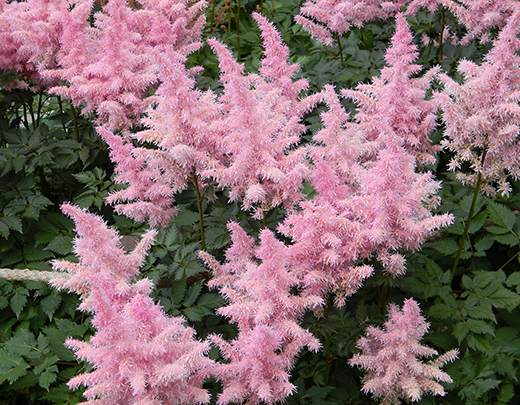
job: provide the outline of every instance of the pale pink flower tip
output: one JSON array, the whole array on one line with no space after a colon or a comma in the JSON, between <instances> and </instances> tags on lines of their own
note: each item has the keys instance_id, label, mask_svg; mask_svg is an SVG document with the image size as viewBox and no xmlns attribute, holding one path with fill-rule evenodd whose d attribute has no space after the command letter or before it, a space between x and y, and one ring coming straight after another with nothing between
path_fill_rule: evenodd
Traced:
<instances>
[{"instance_id":1,"label":"pale pink flower tip","mask_svg":"<svg viewBox=\"0 0 520 405\"><path fill-rule=\"evenodd\" d=\"M350 361L351 366L357 366L367 372L363 380L363 391L372 393L376 398L382 398L382 404L394 404L399 402L399 398L411 401L418 401L424 394L445 395L444 387L438 382L452 383L451 377L440 369L444 364L455 360L458 354L458 350L452 350L425 364L421 359L438 355L437 351L419 343L421 339L430 326L422 315L418 303L411 298L404 302L402 310L394 304L390 305L388 319L382 328L370 326L366 330L366 335L358 340L357 347L362 350L362 354L356 354Z\"/></svg>"}]
</instances>

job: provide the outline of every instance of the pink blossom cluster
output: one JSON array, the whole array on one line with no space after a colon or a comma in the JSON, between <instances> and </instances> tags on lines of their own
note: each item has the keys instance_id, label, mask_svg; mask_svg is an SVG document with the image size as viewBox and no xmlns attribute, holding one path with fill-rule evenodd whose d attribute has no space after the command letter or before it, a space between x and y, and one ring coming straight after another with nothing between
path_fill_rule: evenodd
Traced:
<instances>
[{"instance_id":1,"label":"pink blossom cluster","mask_svg":"<svg viewBox=\"0 0 520 405\"><path fill-rule=\"evenodd\" d=\"M68 384L72 389L82 385L88 388L84 394L88 404L108 405L125 404L144 404L157 405L167 403L197 404L209 402L209 394L201 385L211 372L214 363L205 356L210 344L196 340L194 330L183 325L184 319L167 317L163 310L148 296L153 286L149 279L131 281L138 273L148 249L153 242L155 231L148 231L130 254L126 254L116 231L108 227L101 218L70 205L63 205L62 210L74 220L78 236L75 242L75 252L80 258L79 263L56 261L53 268L73 274L70 279L55 279L52 284L58 288L64 288L80 294L82 299L79 309L93 313L92 324L97 331L88 343L72 339L66 340L66 345L74 350L77 356L94 365L93 371L73 377Z\"/></svg>"},{"instance_id":2,"label":"pink blossom cluster","mask_svg":"<svg viewBox=\"0 0 520 405\"><path fill-rule=\"evenodd\" d=\"M300 24L315 38L319 41L327 45L331 45L333 41L333 32L340 35L350 30L352 26L361 27L366 23L379 19L386 19L400 11L406 6L409 14L415 14L419 8L423 7L433 11L436 9L440 0L396 0L392 1L384 0L308 0L300 10L300 14L295 17L295 21Z\"/></svg>"},{"instance_id":3,"label":"pink blossom cluster","mask_svg":"<svg viewBox=\"0 0 520 405\"><path fill-rule=\"evenodd\" d=\"M54 268L72 272L71 280L55 280L54 285L79 293L83 301L80 308L94 313L93 324L98 331L89 344L71 340L67 343L82 358L94 364L94 371L71 379L71 386L87 385L86 398L93 403L204 403L210 399L201 384L210 374L223 384L218 403L272 403L283 400L295 390L289 379L294 360L301 349L319 350L319 342L298 323L306 310L318 310L332 292L339 307L376 271L367 262L374 259L393 277L406 272L404 250L416 250L436 230L452 223L452 216L431 214L440 201L436 195L440 185L423 166L435 161L439 149L430 145L429 135L437 128L436 112L442 107L446 134L443 147L455 153L452 168L469 161L475 172L462 180L471 183L481 176L484 191L491 193L494 181L507 193L506 176L518 176L519 159L506 163L505 156L517 156L518 112L518 10L511 17L481 67L466 61L459 66L466 80L460 85L435 69L422 74L412 35L401 10L414 14L420 6L434 11L440 0L384 1L315 0L306 4L299 19L319 39L330 44L332 36L376 18L396 16L397 28L385 57L387 65L376 79L338 93L358 105L355 116L348 115L332 85L315 95L302 96L309 83L295 78L300 66L288 62L289 52L276 28L258 13L253 16L261 30L265 51L259 73L247 73L225 45L212 38L208 42L220 60L222 95L197 90L194 76L199 69L186 69L187 56L198 46L203 23L202 2L142 0L139 9L122 0L108 0L88 24L92 0L30 0L25 4L0 2L0 22L6 26L4 45L0 49L0 65L35 75L54 92L84 106L83 113L97 113L98 132L109 146L117 181L129 186L108 196L117 211L139 221L165 226L175 214L174 196L192 183L199 189L209 184L229 191L230 201L238 201L259 220L272 207L283 206L288 214L277 230L290 241L286 245L269 230L261 231L259 245L236 223L229 224L232 242L223 265L206 253L200 254L214 274L208 286L220 289L228 304L217 311L238 326L238 335L230 343L215 334L210 338L226 360L218 365L204 357L210 343L196 341L193 329L184 327L181 318L168 318L148 295L152 286L148 280L134 281L154 236L151 231L131 254L125 254L118 237L101 219L68 205L62 209L76 221L78 264L57 261ZM418 344L428 327L413 299L400 310L393 306L385 329L371 328L360 346L364 353L351 361L369 371L364 388L387 401L402 397L416 401L424 392L444 394L437 381L450 381L439 367L455 356L454 352L426 365L416 359L431 356L434 351ZM320 101L329 108L321 114L322 129L312 135L311 145L301 146L304 116ZM445 89L427 97L433 78L440 77ZM316 194L307 200L300 189L307 180ZM474 27L470 34L482 36L487 28ZM32 22L17 31L17 18ZM137 122L146 128L132 132L127 129Z\"/></svg>"},{"instance_id":4,"label":"pink blossom cluster","mask_svg":"<svg viewBox=\"0 0 520 405\"><path fill-rule=\"evenodd\" d=\"M445 137L441 143L443 147L453 153L449 168L453 171L457 171L457 178L464 184L480 187L485 194L492 195L498 191L504 195L508 195L511 189L508 180L509 176L517 180L520 176L520 148L518 141L520 126L520 108L518 104L520 100L520 58L518 54L520 47L520 6L508 20L507 24L502 30L480 66L470 61L462 61L457 68L464 78L463 83L458 83L444 73L440 77L445 89L434 96L442 104ZM470 164L470 173L459 171L463 164Z\"/></svg>"},{"instance_id":5,"label":"pink blossom cluster","mask_svg":"<svg viewBox=\"0 0 520 405\"><path fill-rule=\"evenodd\" d=\"M352 26L361 27L367 22L371 22L378 19L386 19L399 12L403 12L408 15L414 15L421 9L426 9L433 13L440 7L449 10L467 28L467 32L461 40L461 44L466 45L472 38L479 38L486 43L490 38L490 30L495 27L503 27L508 18L519 8L518 0L500 0L496 1L482 0L336 0L309 0L301 7L299 15L295 17L295 21L302 25L314 38L326 45L331 45L333 41L333 34L343 34L350 30ZM445 27L441 37L444 41L451 36L449 28ZM459 39L453 38L456 43Z\"/></svg>"},{"instance_id":6,"label":"pink blossom cluster","mask_svg":"<svg viewBox=\"0 0 520 405\"><path fill-rule=\"evenodd\" d=\"M188 3L182 0L166 2L141 0L139 10L124 0L107 0L101 10L93 15L93 27L89 22L94 0L30 0L21 2L0 2L0 23L1 27L0 69L12 69L25 74L39 84L45 85L50 93L64 96L77 105L83 105L83 114L97 113L97 122L113 128L127 127L136 122L155 99L148 93L158 84L158 68L154 54L173 48L184 56L192 51L200 39L200 34L205 22L204 13L205 1Z\"/></svg>"},{"instance_id":7,"label":"pink blossom cluster","mask_svg":"<svg viewBox=\"0 0 520 405\"><path fill-rule=\"evenodd\" d=\"M60 38L63 31L61 16L67 13L66 3L62 0L32 0L25 2L10 2L6 0L1 0L0 5L0 70L12 70L21 73L28 78L37 86L48 86L57 85L56 81L49 80L41 76L42 71L56 67L57 57L60 47ZM28 83L21 81L17 84L21 87L28 87Z\"/></svg>"},{"instance_id":8,"label":"pink blossom cluster","mask_svg":"<svg viewBox=\"0 0 520 405\"><path fill-rule=\"evenodd\" d=\"M289 379L289 373L295 358L303 347L316 351L320 348L319 342L306 330L299 326L299 321L305 310L316 308L323 303L320 297L294 295L291 290L299 285L299 281L291 270L289 247L277 239L271 231L265 230L260 233L260 246L255 246L254 241L236 222L228 225L231 232L232 245L226 252L226 263L222 266L206 253L200 254L214 273L208 284L213 288L218 287L229 304L218 309L218 313L230 319L238 328L238 335L230 343L215 334L210 339L218 346L227 362L215 366L215 376L223 385L223 390L218 399L218 404L227 404L233 402L255 404L263 402L271 404L277 401L282 401L296 389Z\"/></svg>"},{"instance_id":9,"label":"pink blossom cluster","mask_svg":"<svg viewBox=\"0 0 520 405\"><path fill-rule=\"evenodd\" d=\"M371 393L375 396L382 399L382 404L388 405L398 403L400 398L410 401L418 401L424 394L445 395L444 387L438 382L452 383L452 378L446 373L440 369L443 365L456 359L458 355L458 350L451 350L433 360L425 363L421 359L439 355L436 350L420 344L420 340L428 330L429 325L421 314L419 306L413 299L409 299L404 302L402 309L393 304L389 308L388 319L382 328L371 326L365 330L366 336L359 339L356 346L363 352L356 355L350 360L350 364L367 371L363 381L363 391Z\"/></svg>"},{"instance_id":10,"label":"pink blossom cluster","mask_svg":"<svg viewBox=\"0 0 520 405\"><path fill-rule=\"evenodd\" d=\"M310 168L305 159L305 151L301 148L295 148L300 142L300 138L306 129L302 122L304 114L314 107L316 97L300 98L300 93L308 87L308 82L302 79L294 81L294 76L300 67L296 64L288 64L289 50L272 24L259 14L254 13L253 17L257 22L261 30L265 51L258 74L245 74L243 65L238 64L233 58L231 53L224 45L213 39L208 41L218 56L224 90L218 101L224 115L212 124L220 128L223 134L219 143L224 159L213 169L205 174L212 177L220 187L230 189L230 201L241 199L246 210L254 209L254 217L262 218L265 211L280 205L290 209L303 197L299 190L302 186L303 180L308 178Z\"/></svg>"},{"instance_id":11,"label":"pink blossom cluster","mask_svg":"<svg viewBox=\"0 0 520 405\"><path fill-rule=\"evenodd\" d=\"M429 143L428 136L435 127L436 101L425 99L433 72L417 79L411 77L421 68L413 63L417 56L411 33L403 17L398 14L396 31L386 55L388 65L372 83L359 85L356 90L342 90L343 96L354 100L359 106L355 119L350 120L332 87L326 87L323 97L330 110L322 114L323 127L313 138L317 145L308 148L316 166L311 182L316 192L314 199L300 203L301 211L288 215L280 230L294 242L291 248L297 273L312 294L336 291L338 305L358 289L364 279L372 274L372 268L358 263L375 255L388 273L395 275L404 274L405 260L398 250L403 249L416 250L434 230L449 225L453 219L450 215L431 215L431 209L439 204L435 194L440 186L429 173L416 172L418 162L431 162L436 151Z\"/></svg>"}]
</instances>

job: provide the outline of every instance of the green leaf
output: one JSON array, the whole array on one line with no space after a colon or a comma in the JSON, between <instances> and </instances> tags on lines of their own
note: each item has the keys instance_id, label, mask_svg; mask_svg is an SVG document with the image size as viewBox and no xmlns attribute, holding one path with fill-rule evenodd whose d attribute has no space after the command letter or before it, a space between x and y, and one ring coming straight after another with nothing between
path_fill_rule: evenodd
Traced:
<instances>
[{"instance_id":1,"label":"green leaf","mask_svg":"<svg viewBox=\"0 0 520 405\"><path fill-rule=\"evenodd\" d=\"M483 306L473 306L469 308L464 308L467 314L470 318L484 320L482 319L490 320L494 322L496 322L496 317L492 310L490 308Z\"/></svg>"},{"instance_id":2,"label":"green leaf","mask_svg":"<svg viewBox=\"0 0 520 405\"><path fill-rule=\"evenodd\" d=\"M171 288L171 295L173 306L177 307L183 300L184 299L187 288L187 286L185 280L179 280L174 282Z\"/></svg>"},{"instance_id":3,"label":"green leaf","mask_svg":"<svg viewBox=\"0 0 520 405\"><path fill-rule=\"evenodd\" d=\"M458 243L453 239L442 239L431 244L438 251L448 256L457 252L459 248Z\"/></svg>"},{"instance_id":4,"label":"green leaf","mask_svg":"<svg viewBox=\"0 0 520 405\"><path fill-rule=\"evenodd\" d=\"M519 242L519 240L517 236L513 234L509 233L510 234L499 235L495 235L494 238L496 241L502 244L510 246L516 246Z\"/></svg>"},{"instance_id":5,"label":"green leaf","mask_svg":"<svg viewBox=\"0 0 520 405\"><path fill-rule=\"evenodd\" d=\"M163 241L162 239L162 243L167 247L169 247L174 244L178 244L179 240L179 236L178 229L175 225L171 225L170 228L165 235Z\"/></svg>"},{"instance_id":6,"label":"green leaf","mask_svg":"<svg viewBox=\"0 0 520 405\"><path fill-rule=\"evenodd\" d=\"M2 222L0 222L0 236L1 236L5 239L7 239L8 238L10 233L9 228L7 225Z\"/></svg>"},{"instance_id":7,"label":"green leaf","mask_svg":"<svg viewBox=\"0 0 520 405\"><path fill-rule=\"evenodd\" d=\"M479 252L483 252L487 250L493 245L494 241L494 237L490 235L485 235L485 236L481 238L477 241L476 242L474 246L475 250Z\"/></svg>"},{"instance_id":8,"label":"green leaf","mask_svg":"<svg viewBox=\"0 0 520 405\"><path fill-rule=\"evenodd\" d=\"M210 310L223 306L225 304L225 300L218 294L214 293L206 293L201 295L199 299L197 301L197 305L203 307L204 307Z\"/></svg>"},{"instance_id":9,"label":"green leaf","mask_svg":"<svg viewBox=\"0 0 520 405\"><path fill-rule=\"evenodd\" d=\"M57 235L45 248L45 250L49 250L55 253L62 255L66 255L72 252L73 244L71 238L63 235Z\"/></svg>"},{"instance_id":10,"label":"green leaf","mask_svg":"<svg viewBox=\"0 0 520 405\"><path fill-rule=\"evenodd\" d=\"M0 223L2 223L6 225L10 229L18 231L20 233L22 233L22 221L20 217L16 216L4 216L0 217Z\"/></svg>"},{"instance_id":11,"label":"green leaf","mask_svg":"<svg viewBox=\"0 0 520 405\"><path fill-rule=\"evenodd\" d=\"M501 381L494 379L483 379L479 378L474 382L477 386L485 391L488 391L495 388L499 386Z\"/></svg>"},{"instance_id":12,"label":"green leaf","mask_svg":"<svg viewBox=\"0 0 520 405\"><path fill-rule=\"evenodd\" d=\"M39 380L39 384L40 386L48 391L51 384L55 382L57 378L57 374L50 371L45 371L40 375Z\"/></svg>"},{"instance_id":13,"label":"green leaf","mask_svg":"<svg viewBox=\"0 0 520 405\"><path fill-rule=\"evenodd\" d=\"M198 222L199 220L199 214L196 212L190 211L187 209L182 209L175 218L174 221L175 225L180 226L187 226L192 225Z\"/></svg>"},{"instance_id":14,"label":"green leaf","mask_svg":"<svg viewBox=\"0 0 520 405\"><path fill-rule=\"evenodd\" d=\"M57 291L52 291L52 293L46 297L41 300L40 304L44 312L49 318L50 321L52 321L54 313L59 306L61 302L62 301L61 296Z\"/></svg>"},{"instance_id":15,"label":"green leaf","mask_svg":"<svg viewBox=\"0 0 520 405\"><path fill-rule=\"evenodd\" d=\"M482 335L478 335L472 334L471 333L467 336L466 341L469 347L475 350L479 351L483 353L490 353L493 349L493 348L487 337Z\"/></svg>"},{"instance_id":16,"label":"green leaf","mask_svg":"<svg viewBox=\"0 0 520 405\"><path fill-rule=\"evenodd\" d=\"M460 322L453 327L453 333L454 337L458 339L459 345L469 332L470 331L469 326L466 324L468 323Z\"/></svg>"},{"instance_id":17,"label":"green leaf","mask_svg":"<svg viewBox=\"0 0 520 405\"><path fill-rule=\"evenodd\" d=\"M514 272L508 277L505 284L509 287L517 286L517 292L518 292L520 285L520 272Z\"/></svg>"},{"instance_id":18,"label":"green leaf","mask_svg":"<svg viewBox=\"0 0 520 405\"><path fill-rule=\"evenodd\" d=\"M497 308L504 308L510 311L516 307L520 304L520 296L513 292L504 288L502 288L492 293L486 297L493 306Z\"/></svg>"},{"instance_id":19,"label":"green leaf","mask_svg":"<svg viewBox=\"0 0 520 405\"><path fill-rule=\"evenodd\" d=\"M203 317L208 314L208 311L203 308L199 306L194 306L192 307L186 308L182 310L182 314L190 321L192 322L196 322L202 320Z\"/></svg>"},{"instance_id":20,"label":"green leaf","mask_svg":"<svg viewBox=\"0 0 520 405\"><path fill-rule=\"evenodd\" d=\"M0 352L0 384L6 380L11 384L27 373L29 366L22 357L13 352L2 349Z\"/></svg>"},{"instance_id":21,"label":"green leaf","mask_svg":"<svg viewBox=\"0 0 520 405\"><path fill-rule=\"evenodd\" d=\"M27 300L28 290L24 288L21 287L16 289L15 293L11 299L10 301L10 305L17 318L19 318L20 314L25 306L27 302Z\"/></svg>"},{"instance_id":22,"label":"green leaf","mask_svg":"<svg viewBox=\"0 0 520 405\"><path fill-rule=\"evenodd\" d=\"M201 291L204 280L202 280L196 283L195 283L189 287L188 286L183 304L185 307L189 307L193 305L199 296Z\"/></svg>"},{"instance_id":23,"label":"green leaf","mask_svg":"<svg viewBox=\"0 0 520 405\"><path fill-rule=\"evenodd\" d=\"M516 220L515 214L505 206L501 204L495 203L490 200L488 202L488 210L490 219L499 227L509 229L507 230L512 231Z\"/></svg>"},{"instance_id":24,"label":"green leaf","mask_svg":"<svg viewBox=\"0 0 520 405\"><path fill-rule=\"evenodd\" d=\"M469 231L469 234L473 234L483 227L488 217L488 213L484 211L477 215L472 218L468 231Z\"/></svg>"},{"instance_id":25,"label":"green leaf","mask_svg":"<svg viewBox=\"0 0 520 405\"><path fill-rule=\"evenodd\" d=\"M472 319L468 319L466 322L467 326L471 332L478 334L485 334L494 335L494 331L493 327L486 322L482 320Z\"/></svg>"},{"instance_id":26,"label":"green leaf","mask_svg":"<svg viewBox=\"0 0 520 405\"><path fill-rule=\"evenodd\" d=\"M432 305L428 311L428 316L433 317L439 319L461 319L456 308L452 308L445 304L439 303L439 304Z\"/></svg>"}]
</instances>

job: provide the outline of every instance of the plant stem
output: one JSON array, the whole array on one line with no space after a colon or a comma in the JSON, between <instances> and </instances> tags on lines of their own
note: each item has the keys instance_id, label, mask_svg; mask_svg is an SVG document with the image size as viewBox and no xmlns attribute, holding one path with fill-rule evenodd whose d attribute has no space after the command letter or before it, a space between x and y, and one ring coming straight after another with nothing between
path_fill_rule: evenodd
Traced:
<instances>
[{"instance_id":1,"label":"plant stem","mask_svg":"<svg viewBox=\"0 0 520 405\"><path fill-rule=\"evenodd\" d=\"M343 48L341 43L340 36L341 35L337 34L337 41L339 49L339 53L340 59L341 64L343 65L344 60L343 53Z\"/></svg>"},{"instance_id":2,"label":"plant stem","mask_svg":"<svg viewBox=\"0 0 520 405\"><path fill-rule=\"evenodd\" d=\"M450 285L453 281L458 264L462 253L463 247L469 232L469 228L474 214L475 205L479 195L481 184L482 176L480 171L479 171L471 205L467 220L465 225L464 230L459 243L459 247L457 253L451 272ZM480 168L482 168L484 163L487 151L485 150L482 155Z\"/></svg>"},{"instance_id":3,"label":"plant stem","mask_svg":"<svg viewBox=\"0 0 520 405\"><path fill-rule=\"evenodd\" d=\"M199 189L198 180L196 172L194 167L192 174L192 179L191 179L195 189L197 200L197 204L199 216L199 224L202 250L206 250L204 230L203 208L202 205L203 198Z\"/></svg>"},{"instance_id":4,"label":"plant stem","mask_svg":"<svg viewBox=\"0 0 520 405\"><path fill-rule=\"evenodd\" d=\"M79 131L77 119L77 114L74 108L72 103L70 103L70 105L72 116L74 127L75 134L76 140L79 144L80 141L79 136Z\"/></svg>"},{"instance_id":5,"label":"plant stem","mask_svg":"<svg viewBox=\"0 0 520 405\"><path fill-rule=\"evenodd\" d=\"M39 127L40 123L41 113L42 107L42 103L43 91L40 91L39 96L38 103L37 116L35 125L34 129L35 128Z\"/></svg>"}]
</instances>

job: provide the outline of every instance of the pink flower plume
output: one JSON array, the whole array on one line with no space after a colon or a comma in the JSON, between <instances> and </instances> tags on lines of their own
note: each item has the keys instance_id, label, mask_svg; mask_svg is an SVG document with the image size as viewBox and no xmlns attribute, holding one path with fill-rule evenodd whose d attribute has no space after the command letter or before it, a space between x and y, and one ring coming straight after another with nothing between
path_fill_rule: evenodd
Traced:
<instances>
[{"instance_id":1,"label":"pink flower plume","mask_svg":"<svg viewBox=\"0 0 520 405\"><path fill-rule=\"evenodd\" d=\"M149 231L130 254L125 254L116 231L108 227L101 218L70 205L62 205L62 211L73 218L78 236L75 242L75 251L80 259L79 263L55 262L53 267L74 274L70 280L55 280L52 284L81 294L83 302L79 308L93 313L92 323L97 331L88 343L68 338L66 345L74 350L77 356L91 363L94 367L93 371L73 377L68 384L72 389L84 384L87 388L84 394L88 404L116 405L125 404L151 404L172 403L195 404L209 402L209 394L202 386L203 380L209 376L214 363L205 356L210 343L196 341L194 329L185 327L182 318L171 318L148 296L153 284L147 279L133 282L152 242L156 231Z\"/></svg>"},{"instance_id":2,"label":"pink flower plume","mask_svg":"<svg viewBox=\"0 0 520 405\"><path fill-rule=\"evenodd\" d=\"M200 254L214 272L214 278L208 283L212 287L218 287L221 293L228 301L228 305L219 309L219 313L237 324L239 332L234 340L227 342L215 335L210 338L220 349L223 355L230 362L217 365L215 375L223 383L223 390L218 399L219 404L246 401L251 404L265 402L270 404L284 399L296 389L289 381L289 373L295 358L304 346L316 351L320 346L316 339L306 330L302 329L298 323L305 310L321 304L321 300L316 297L302 297L291 294L291 290L298 284L298 280L290 273L288 247L276 239L271 231L263 230L260 236L260 246L255 247L253 241L237 223L230 223L229 227L233 243L226 253L226 263L222 266L206 253Z\"/></svg>"},{"instance_id":3,"label":"pink flower plume","mask_svg":"<svg viewBox=\"0 0 520 405\"><path fill-rule=\"evenodd\" d=\"M412 299L407 299L401 309L392 304L389 308L388 319L382 328L369 326L366 330L366 336L358 339L357 347L363 352L355 355L350 361L350 365L359 367L367 372L363 380L363 391L372 393L376 398L382 398L382 404L393 404L400 398L412 401L417 401L425 394L439 395L443 396L445 392L443 387L439 382L452 382L450 376L440 369L444 364L455 360L458 354L458 350L452 350L425 364L421 359L438 355L437 351L419 343L421 339L430 326L421 315L419 305Z\"/></svg>"}]
</instances>

